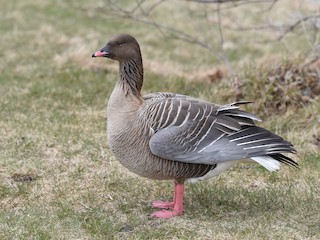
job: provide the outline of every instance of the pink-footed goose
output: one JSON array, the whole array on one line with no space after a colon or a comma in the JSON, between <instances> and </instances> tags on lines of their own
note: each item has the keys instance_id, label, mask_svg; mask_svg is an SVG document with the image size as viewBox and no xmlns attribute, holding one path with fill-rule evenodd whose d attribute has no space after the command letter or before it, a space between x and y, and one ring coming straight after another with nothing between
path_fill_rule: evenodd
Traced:
<instances>
[{"instance_id":1,"label":"pink-footed goose","mask_svg":"<svg viewBox=\"0 0 320 240\"><path fill-rule=\"evenodd\" d=\"M135 38L127 34L121 34L113 38L100 50L94 53L91 57L105 57L119 61L119 79L108 101L107 120L107 131L109 146L116 158L129 170L143 177L159 180L174 180L174 195L173 202L153 201L152 206L163 210L155 212L151 215L160 218L169 218L183 214L183 203L184 183L187 179L193 182L210 178L217 175L230 167L239 160L250 159L262 165L270 171L278 170L281 163L297 167L297 163L281 153L296 153L291 143L265 129L255 125L254 120L261 121L257 116L239 109L239 105L249 102L239 102L223 105L218 105L198 99L183 95L165 92L158 92L141 96L141 90L143 83L143 69L142 58L139 45Z\"/></svg>"}]
</instances>

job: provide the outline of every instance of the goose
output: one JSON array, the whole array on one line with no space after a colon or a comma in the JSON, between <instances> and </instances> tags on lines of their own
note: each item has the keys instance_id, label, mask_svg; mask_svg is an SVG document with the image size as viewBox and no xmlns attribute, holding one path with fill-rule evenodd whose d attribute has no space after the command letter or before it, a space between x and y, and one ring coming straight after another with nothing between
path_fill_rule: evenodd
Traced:
<instances>
[{"instance_id":1,"label":"goose","mask_svg":"<svg viewBox=\"0 0 320 240\"><path fill-rule=\"evenodd\" d=\"M250 102L241 101L229 104L219 105L181 94L166 92L157 92L141 96L141 90L143 83L143 65L140 47L136 39L128 34L121 34L114 37L100 50L93 53L91 57L105 57L119 62L119 77L108 101L107 112L107 138L110 149L114 155L127 169L140 176L156 180L174 180L174 194L173 201L152 201L152 207L161 209L150 216L158 218L169 218L184 214L183 202L184 186L185 181L195 182L206 180L219 174L241 160L248 159L260 164L271 172L279 169L281 163L295 167L299 164L282 153L296 153L293 145L279 136L261 127L255 125L254 121L261 121L259 117L243 110L239 107Z\"/></svg>"}]
</instances>

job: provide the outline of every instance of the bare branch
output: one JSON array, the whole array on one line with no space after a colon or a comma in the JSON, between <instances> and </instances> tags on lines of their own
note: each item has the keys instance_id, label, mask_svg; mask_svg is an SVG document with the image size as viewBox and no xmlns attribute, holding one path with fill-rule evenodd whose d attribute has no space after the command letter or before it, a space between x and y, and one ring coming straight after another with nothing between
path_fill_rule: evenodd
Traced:
<instances>
[{"instance_id":1,"label":"bare branch","mask_svg":"<svg viewBox=\"0 0 320 240\"><path fill-rule=\"evenodd\" d=\"M311 65L319 60L320 60L320 57L319 56L315 56L317 57L314 57L309 61L303 65L302 70L306 69Z\"/></svg>"},{"instance_id":2,"label":"bare branch","mask_svg":"<svg viewBox=\"0 0 320 240\"><path fill-rule=\"evenodd\" d=\"M166 32L171 33L177 39L194 44L198 45L212 53L218 60L223 62L229 69L232 75L236 75L232 67L224 53L221 53L215 49L205 42L194 36L185 32L182 30L161 24L155 21L148 15L148 11L146 12L142 7L142 3L146 0L139 1L135 7L131 11L127 11L115 4L110 0L108 0L108 5L113 11L113 15L120 17L129 19L148 25L152 26L159 30L162 34L166 35ZM138 10L143 14L138 16L133 14ZM220 35L223 39L222 30ZM158 5L164 1L162 0ZM101 8L100 11L104 11Z\"/></svg>"},{"instance_id":3,"label":"bare branch","mask_svg":"<svg viewBox=\"0 0 320 240\"><path fill-rule=\"evenodd\" d=\"M218 26L220 39L220 43L222 50L223 48L224 42L224 38L222 30L221 18L220 5L219 3L218 6L217 16Z\"/></svg>"},{"instance_id":4,"label":"bare branch","mask_svg":"<svg viewBox=\"0 0 320 240\"><path fill-rule=\"evenodd\" d=\"M281 28L286 30L279 36L277 40L281 40L289 33L295 30L298 26L304 22L311 20L311 19L315 19L320 18L320 14L315 14L317 15L311 15L305 16L301 18L292 24L285 26L284 26Z\"/></svg>"},{"instance_id":5,"label":"bare branch","mask_svg":"<svg viewBox=\"0 0 320 240\"><path fill-rule=\"evenodd\" d=\"M105 0L108 7L104 8L99 8L98 10L110 16L132 20L156 28L159 32L165 36L170 36L176 39L197 45L207 50L217 59L226 65L234 79L236 79L236 74L228 58L224 47L230 31L239 31L239 34L246 31L252 31L264 33L264 37L255 39L253 43L264 44L276 41L280 41L290 54L292 51L290 43L290 39L284 39L289 33L296 33L298 29L303 29L303 35L300 31L300 38L307 38L311 53L308 57L312 62L318 60L320 53L313 55L315 52L319 52L319 42L320 16L319 11L315 10L312 15L302 15L302 11L306 14L302 8L298 12L301 16L296 20L291 23L284 24L282 23L274 23L272 18L266 23L257 22L252 25L246 26L239 19L237 14L226 15L225 13L234 12L234 9L241 11L243 9L235 9L241 6L252 4L261 4L263 9L255 7L255 14L271 14L276 4L279 0L179 0L182 2L192 2L204 6L204 9L206 30L210 29L212 33L202 34L199 29L188 31L184 29L175 27L174 25L166 24L162 21L157 20L152 14L157 8L168 0L135 0L133 6L130 5L126 7L121 6L116 0ZM220 41L217 43L212 41L217 34Z\"/></svg>"}]
</instances>

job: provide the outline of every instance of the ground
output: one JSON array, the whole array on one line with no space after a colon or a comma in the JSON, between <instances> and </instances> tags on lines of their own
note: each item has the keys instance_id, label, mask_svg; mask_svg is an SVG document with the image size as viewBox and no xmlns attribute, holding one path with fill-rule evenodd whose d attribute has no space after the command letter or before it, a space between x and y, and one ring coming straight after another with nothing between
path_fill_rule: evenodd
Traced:
<instances>
[{"instance_id":1,"label":"ground","mask_svg":"<svg viewBox=\"0 0 320 240\"><path fill-rule=\"evenodd\" d=\"M294 72L292 65L301 67L304 63L300 56L306 49L305 35L300 36L290 35L282 41L269 41L269 34L260 35L268 40L266 44L255 43L259 33L250 32L246 36L226 33L226 54L239 79L240 85L234 86L234 80L225 65L206 50L198 46L163 35L154 27L107 15L96 7L108 8L103 1L26 1L5 1L1 2L0 89L0 239L320 239L320 233L320 160L319 147L320 125L320 105L316 93L305 98L298 98L308 88L288 86L293 80L289 76L305 75ZM91 59L91 53L101 48L112 35L125 31L135 36L141 44L145 67L145 81L143 92L164 91L178 92L218 103L234 102L237 98L254 102L247 109L262 117L264 121L258 124L275 132L293 143L298 151L298 155L292 157L301 165L299 170L284 166L278 173L270 173L258 165L240 164L215 178L208 181L186 186L185 212L183 216L167 220L154 219L148 216L153 210L150 204L152 200L171 200L173 192L173 183L148 180L137 176L123 168L110 152L106 138L105 118L107 100L117 79L117 64L105 59ZM181 20L184 14L193 14L194 26L188 30L205 28L197 21L203 17L198 11L173 11L178 7L167 2L163 10L159 9L157 17L167 13L175 18L180 28L189 23ZM237 19L252 12L249 8L237 8L238 15L231 15ZM280 1L283 5L273 11L276 16L283 16L286 1ZM254 14L247 22L259 20ZM186 4L183 0L172 4ZM233 21L223 15L224 21ZM246 41L255 42L247 46ZM187 7L196 8L195 4Z\"/></svg>"}]
</instances>

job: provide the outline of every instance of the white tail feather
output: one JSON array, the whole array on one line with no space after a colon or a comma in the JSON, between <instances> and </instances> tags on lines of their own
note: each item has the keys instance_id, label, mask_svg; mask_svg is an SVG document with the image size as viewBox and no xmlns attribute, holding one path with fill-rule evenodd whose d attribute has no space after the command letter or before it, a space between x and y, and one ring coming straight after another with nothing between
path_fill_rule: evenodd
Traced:
<instances>
[{"instance_id":1,"label":"white tail feather","mask_svg":"<svg viewBox=\"0 0 320 240\"><path fill-rule=\"evenodd\" d=\"M268 156L260 156L256 157L252 157L250 158L260 164L271 172L275 171L280 169L280 162Z\"/></svg>"}]
</instances>

